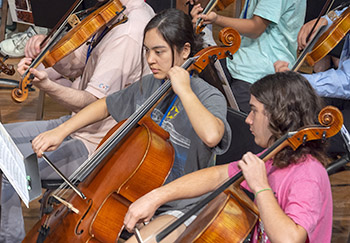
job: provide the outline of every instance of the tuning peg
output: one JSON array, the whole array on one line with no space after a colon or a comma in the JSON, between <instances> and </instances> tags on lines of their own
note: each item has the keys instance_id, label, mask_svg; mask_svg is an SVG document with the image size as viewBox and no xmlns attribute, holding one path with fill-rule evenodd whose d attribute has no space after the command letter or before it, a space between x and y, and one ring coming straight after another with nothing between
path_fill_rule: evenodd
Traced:
<instances>
[{"instance_id":1,"label":"tuning peg","mask_svg":"<svg viewBox=\"0 0 350 243\"><path fill-rule=\"evenodd\" d=\"M9 55L8 55L4 56L4 57L2 61L5 62L9 57Z\"/></svg>"},{"instance_id":2,"label":"tuning peg","mask_svg":"<svg viewBox=\"0 0 350 243\"><path fill-rule=\"evenodd\" d=\"M231 59L232 61L233 57L233 56L231 52L230 51L226 51L225 53L227 57Z\"/></svg>"}]
</instances>

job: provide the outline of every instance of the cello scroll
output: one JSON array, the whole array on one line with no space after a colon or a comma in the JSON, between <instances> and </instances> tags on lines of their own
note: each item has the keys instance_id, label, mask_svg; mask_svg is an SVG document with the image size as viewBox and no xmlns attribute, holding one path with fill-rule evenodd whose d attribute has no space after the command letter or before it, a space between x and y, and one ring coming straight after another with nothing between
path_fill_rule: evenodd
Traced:
<instances>
[{"instance_id":1,"label":"cello scroll","mask_svg":"<svg viewBox=\"0 0 350 243\"><path fill-rule=\"evenodd\" d=\"M206 48L198 52L197 55L200 56L198 60L190 67L190 69L194 69L200 73L209 63L212 59L213 57L214 59L215 60L230 57L239 49L241 41L240 34L235 30L231 28L227 27L226 27L219 32L219 39L225 46L221 47L213 46Z\"/></svg>"},{"instance_id":2,"label":"cello scroll","mask_svg":"<svg viewBox=\"0 0 350 243\"><path fill-rule=\"evenodd\" d=\"M242 242L252 228L251 224L255 224L257 211L256 207L251 200L247 200L246 196L240 197L245 194L240 190L240 183L244 180L242 170L224 183L185 214L156 235L157 242L161 241L175 229L193 215L197 213L200 209L204 208L190 226L185 230L177 241L178 242ZM320 111L318 118L322 126L314 125L310 127L303 128L298 131L288 133L276 141L272 146L259 156L265 162L285 147L290 146L294 150L304 143L308 141L327 138L333 136L341 130L343 120L342 113L336 108L331 106L327 106ZM236 227L243 218L245 229ZM220 223L216 220L222 220ZM205 209L204 207L209 203Z\"/></svg>"}]
</instances>

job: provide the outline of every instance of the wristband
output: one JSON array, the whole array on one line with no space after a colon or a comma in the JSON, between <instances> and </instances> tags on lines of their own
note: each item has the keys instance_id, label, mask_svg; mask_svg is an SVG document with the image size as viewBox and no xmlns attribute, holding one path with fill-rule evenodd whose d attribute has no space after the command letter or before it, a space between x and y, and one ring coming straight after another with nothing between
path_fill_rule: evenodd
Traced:
<instances>
[{"instance_id":1,"label":"wristband","mask_svg":"<svg viewBox=\"0 0 350 243\"><path fill-rule=\"evenodd\" d=\"M255 199L259 193L265 191L269 191L267 190L272 191L272 189L270 188L264 188L266 189L262 189L256 192L255 195Z\"/></svg>"}]
</instances>

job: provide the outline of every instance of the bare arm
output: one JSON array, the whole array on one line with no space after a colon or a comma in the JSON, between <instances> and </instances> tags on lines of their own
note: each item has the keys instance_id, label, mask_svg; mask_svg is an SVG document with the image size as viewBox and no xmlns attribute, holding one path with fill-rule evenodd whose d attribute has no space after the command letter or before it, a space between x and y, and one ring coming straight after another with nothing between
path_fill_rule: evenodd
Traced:
<instances>
[{"instance_id":1,"label":"bare arm","mask_svg":"<svg viewBox=\"0 0 350 243\"><path fill-rule=\"evenodd\" d=\"M306 40L307 36L308 36L317 20L318 19L313 19L303 25L298 34L297 40L298 42L298 46L299 50L301 50L305 48L307 44ZM308 41L312 40L312 39L314 35L321 26L326 25L328 24L326 19L321 17L317 25L313 31Z\"/></svg>"},{"instance_id":2,"label":"bare arm","mask_svg":"<svg viewBox=\"0 0 350 243\"><path fill-rule=\"evenodd\" d=\"M36 82L33 84L40 89L44 91L55 101L70 111L74 112L78 112L85 107L90 104L99 99L93 95L89 92L84 90L80 90L64 86L48 79L43 82ZM41 77L37 70L32 69L31 72L37 77Z\"/></svg>"},{"instance_id":3,"label":"bare arm","mask_svg":"<svg viewBox=\"0 0 350 243\"><path fill-rule=\"evenodd\" d=\"M271 22L267 20L255 15L250 19L243 19L226 17L226 16L217 15L217 18L214 23L220 26L225 27L231 27L235 29L242 35L255 39L257 38L263 33L270 23Z\"/></svg>"},{"instance_id":4,"label":"bare arm","mask_svg":"<svg viewBox=\"0 0 350 243\"><path fill-rule=\"evenodd\" d=\"M64 86L53 81L48 78L48 74L44 71L39 71L33 68L29 70L35 77L33 81L32 81L35 86L44 91L57 102L59 103L69 110L75 112L79 111L86 106L98 99L95 96L88 92L83 90L78 90ZM22 75L28 69L30 64L32 60L31 58L23 58L18 65L18 72Z\"/></svg>"},{"instance_id":5,"label":"bare arm","mask_svg":"<svg viewBox=\"0 0 350 243\"><path fill-rule=\"evenodd\" d=\"M221 140L224 134L225 129L224 124L221 120L213 115L210 111L206 109L197 97L193 92L190 85L190 80L188 72L182 68L178 67L173 67L168 73L172 83L173 90L179 97L194 129L197 134L201 139L207 146L212 147L216 146Z\"/></svg>"},{"instance_id":6,"label":"bare arm","mask_svg":"<svg viewBox=\"0 0 350 243\"><path fill-rule=\"evenodd\" d=\"M305 229L299 225L296 224L291 218L286 215L279 205L272 191L267 189L266 191L262 191L257 194L256 201L259 211L261 219L264 225L264 229L271 242L305 242L307 238L307 233ZM244 177L252 191L255 193L263 189L270 188L267 178L265 164L261 159L252 153L248 152L243 156L242 160L238 162L238 165L242 170Z\"/></svg>"},{"instance_id":7,"label":"bare arm","mask_svg":"<svg viewBox=\"0 0 350 243\"><path fill-rule=\"evenodd\" d=\"M214 12L210 12L210 13L206 15L200 14L192 16L195 22L198 17L203 19L205 24L209 24L213 23L218 25L222 27L230 27L237 30L240 34L246 36L250 38L256 39L263 33L270 23L271 22L259 16L255 15L254 14L252 18L248 19L233 18L220 15ZM192 11L191 14L200 12L202 9L196 5L197 8Z\"/></svg>"},{"instance_id":8,"label":"bare arm","mask_svg":"<svg viewBox=\"0 0 350 243\"><path fill-rule=\"evenodd\" d=\"M106 97L96 101L89 105L79 112L66 122L55 128L46 132L40 134L33 140L32 145L34 152L40 157L44 151L52 151L56 149L68 135L72 134L72 133L81 128L106 118L109 114L107 108L106 101Z\"/></svg>"},{"instance_id":9,"label":"bare arm","mask_svg":"<svg viewBox=\"0 0 350 243\"><path fill-rule=\"evenodd\" d=\"M156 189L150 192L130 205L129 209L124 219L124 223L127 230L131 232L133 229L136 223L150 220L157 208L164 204L164 203L179 199L187 198L191 198L202 195L213 190L220 184L228 178L228 164L217 166L204 169L188 174L173 181L166 185Z\"/></svg>"}]
</instances>

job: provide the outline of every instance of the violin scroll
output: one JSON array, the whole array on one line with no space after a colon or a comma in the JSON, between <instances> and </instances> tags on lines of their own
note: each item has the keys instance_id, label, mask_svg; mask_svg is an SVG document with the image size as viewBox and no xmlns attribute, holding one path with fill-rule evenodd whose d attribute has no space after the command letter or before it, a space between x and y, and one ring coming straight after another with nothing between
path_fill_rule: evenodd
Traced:
<instances>
[{"instance_id":1,"label":"violin scroll","mask_svg":"<svg viewBox=\"0 0 350 243\"><path fill-rule=\"evenodd\" d=\"M11 76L15 74L14 66L11 64L6 64L4 63L5 61L8 57L7 55L4 59L5 60L0 60L0 72L2 72L8 75L12 75Z\"/></svg>"},{"instance_id":2,"label":"violin scroll","mask_svg":"<svg viewBox=\"0 0 350 243\"><path fill-rule=\"evenodd\" d=\"M12 100L18 103L20 103L26 100L28 96L29 88L32 84L31 82L32 78L30 74L29 76L27 76L22 80L19 83L19 87L13 89L11 93Z\"/></svg>"}]
</instances>

